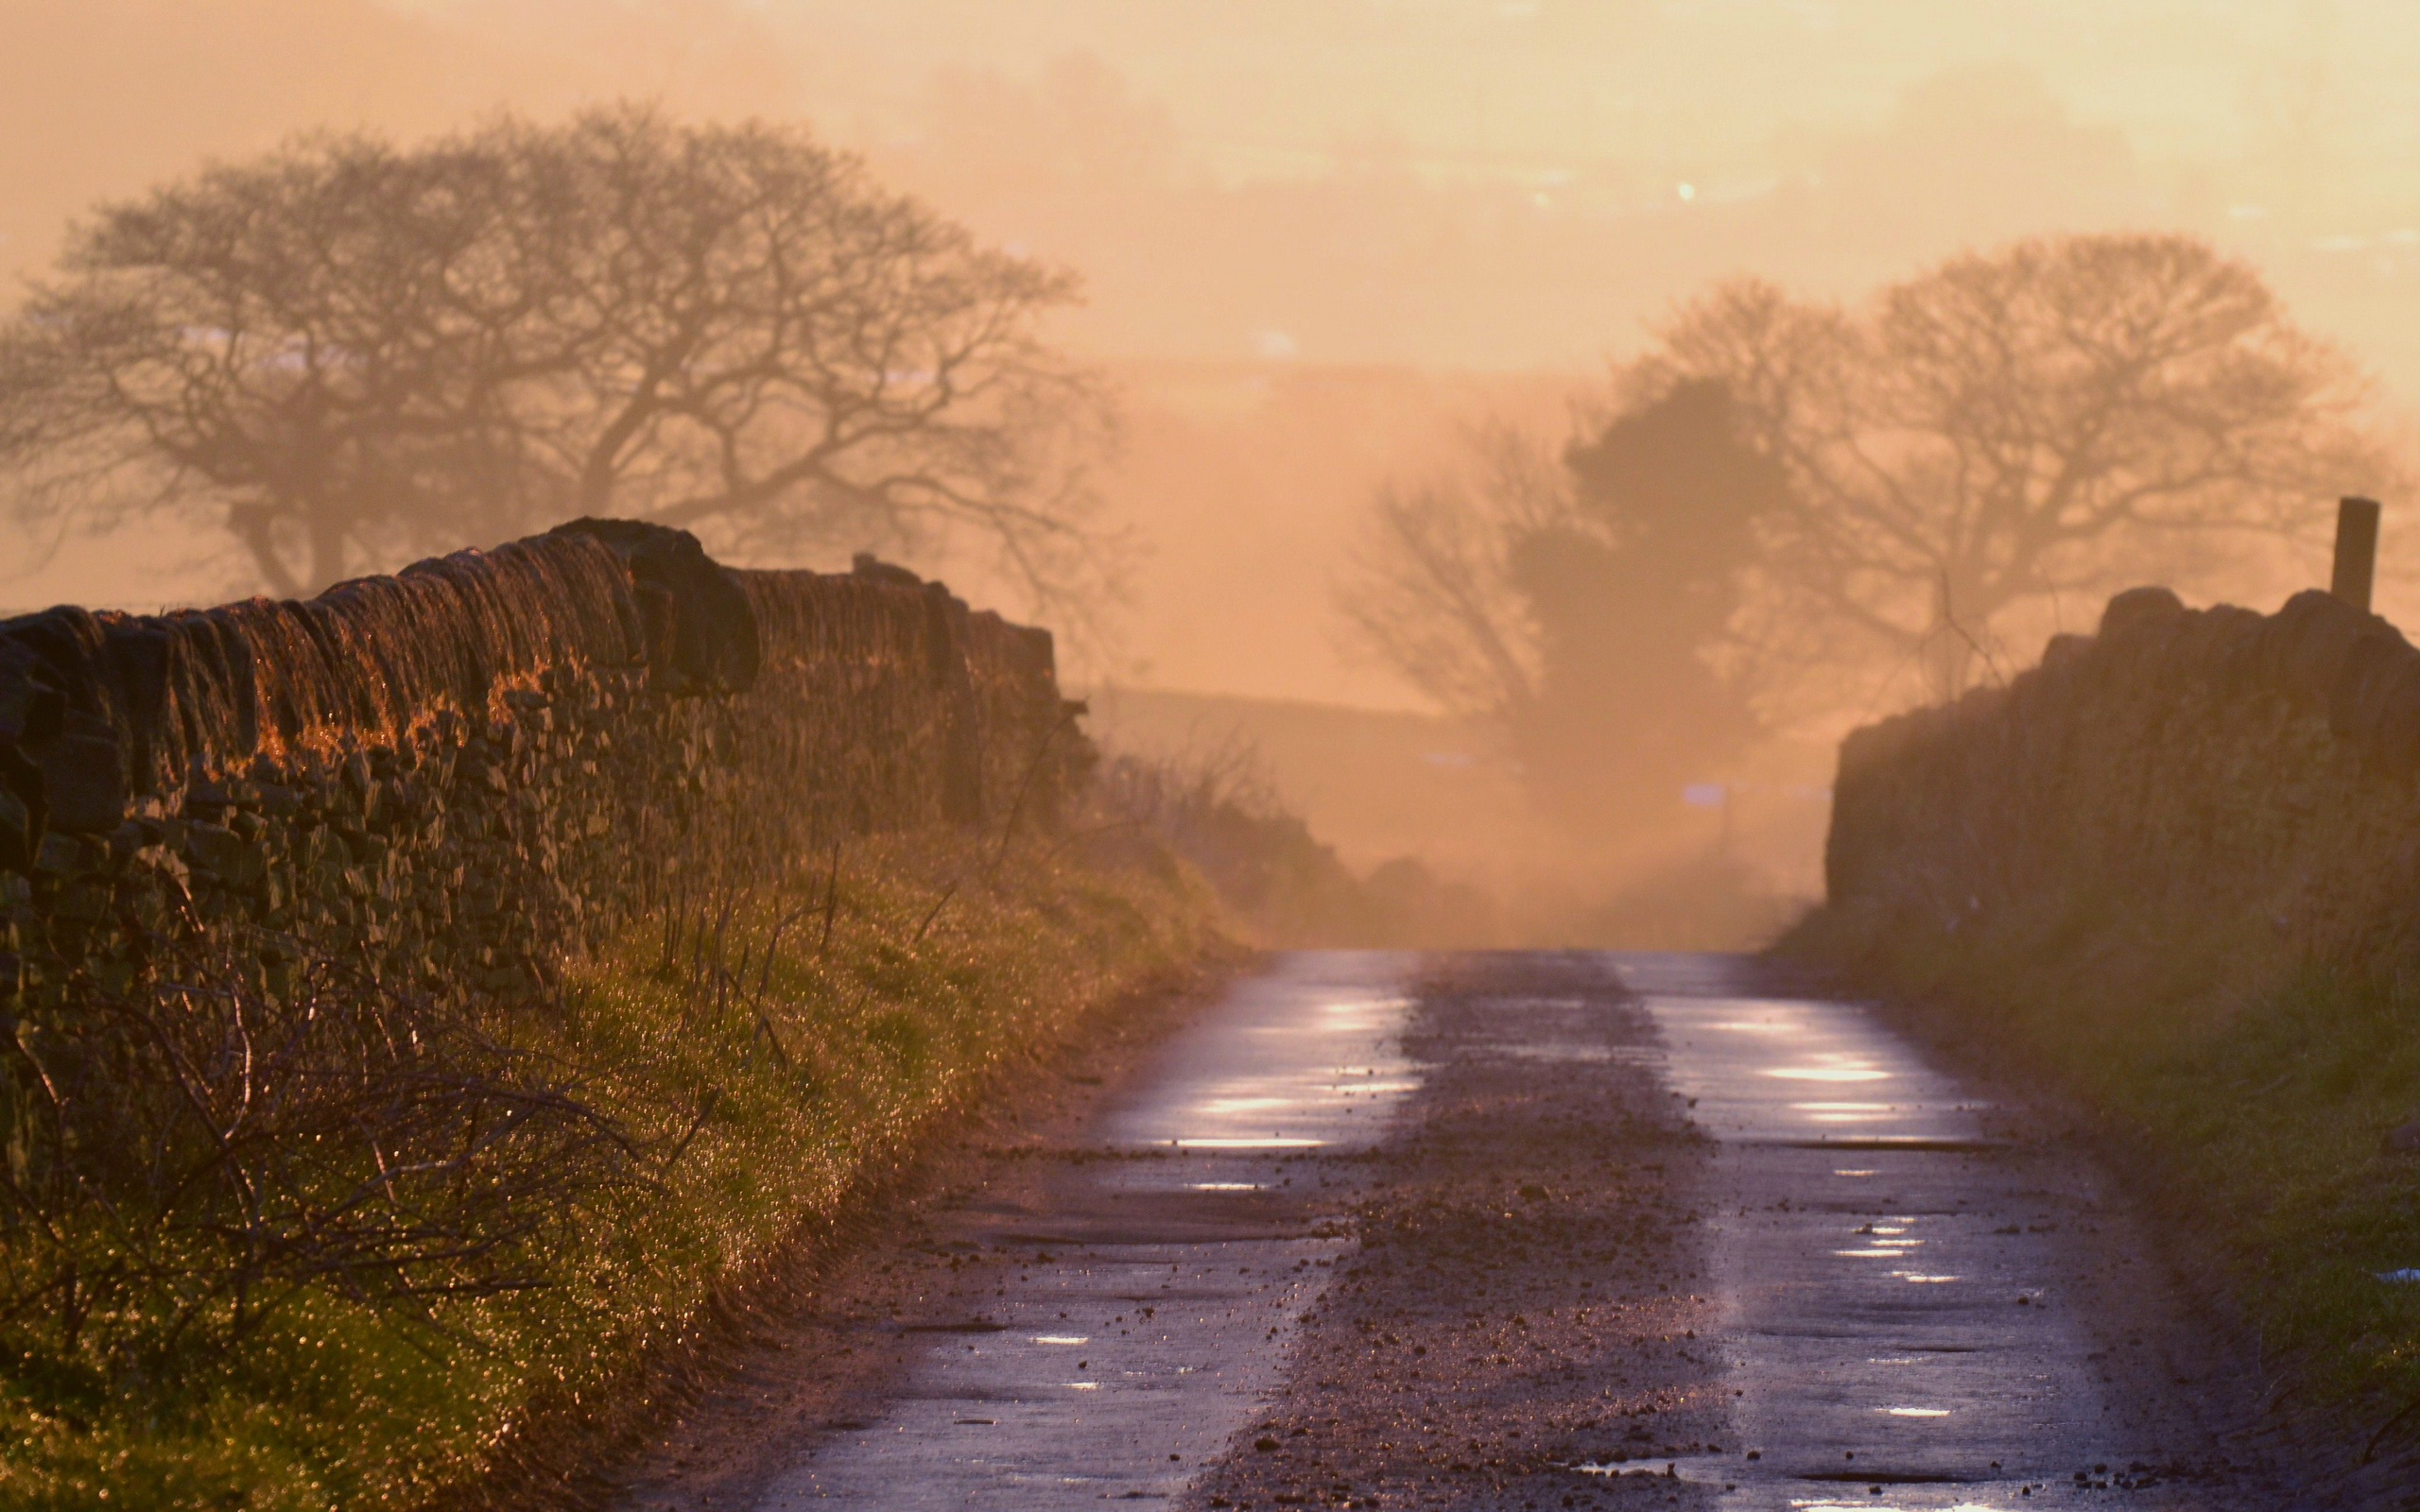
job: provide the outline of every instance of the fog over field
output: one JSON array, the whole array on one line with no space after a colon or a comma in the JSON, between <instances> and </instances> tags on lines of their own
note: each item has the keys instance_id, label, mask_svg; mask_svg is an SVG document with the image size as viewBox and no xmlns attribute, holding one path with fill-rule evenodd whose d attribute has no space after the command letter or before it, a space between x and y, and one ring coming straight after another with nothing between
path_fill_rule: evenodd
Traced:
<instances>
[{"instance_id":1,"label":"fog over field","mask_svg":"<svg viewBox=\"0 0 2420 1512\"><path fill-rule=\"evenodd\" d=\"M2420 379L2420 194L2407 169L2420 145L2420 11L2385 0L1918 3L1905 0L0 0L0 273L38 277L89 207L312 130L374 129L407 143L512 112L542 123L597 101L649 100L677 120L800 123L995 246L1074 270L1083 301L1048 315L1046 335L1098 375L1116 410L1116 446L1087 464L1119 585L1063 638L1071 675L1084 685L1203 696L1193 726L1163 700L1146 735L1162 746L1268 738L1285 716L1237 713L1253 698L1469 718L1350 611L1374 550L1374 498L1470 467L1474 436L1495 425L1549 455L1599 431L1627 403L1612 374L1650 352L1683 302L1743 274L1808 301L1858 301L1958 253L2050 234L2180 232L2252 267L2301 332L2342 349L2369 437L2398 457ZM2032 660L2049 630L2087 627L2106 587L2127 572L2267 603L2320 570L2317 513L2248 547L2137 543L1987 614L1971 669L1876 648L1735 676L1758 737L1658 766L1787 810L1828 781L1823 739L1858 719ZM0 584L0 606L68 600L145 608L256 591L260 576L191 520L97 537L46 517ZM1015 605L1013 582L939 546L914 561L981 601ZM1813 828L1789 816L1767 857L1777 888L1811 886ZM1737 814L1709 799L1655 817L1690 852ZM1408 740L1405 802L1463 754ZM2420 606L2392 527L2382 607ZM1522 758L1503 742L1472 757L1516 781ZM1390 844L1385 827L1340 836L1349 855ZM1411 850L1459 869L1468 847L1441 841ZM1296 771L1281 783L1299 796L1323 784Z\"/></svg>"}]
</instances>

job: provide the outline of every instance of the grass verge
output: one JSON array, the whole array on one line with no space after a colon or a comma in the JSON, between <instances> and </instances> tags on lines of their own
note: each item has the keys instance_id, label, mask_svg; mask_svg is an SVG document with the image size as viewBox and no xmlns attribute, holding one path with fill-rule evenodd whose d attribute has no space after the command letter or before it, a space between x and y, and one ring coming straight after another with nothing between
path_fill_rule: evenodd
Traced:
<instances>
[{"instance_id":1,"label":"grass verge","mask_svg":"<svg viewBox=\"0 0 2420 1512\"><path fill-rule=\"evenodd\" d=\"M676 917L643 920L570 974L557 1004L483 1028L517 1063L550 1067L550 1091L571 1095L615 1137L594 1179L566 1183L510 1242L513 1264L450 1291L444 1254L402 1307L339 1270L260 1307L212 1349L161 1344L141 1314L170 1299L129 1291L110 1329L12 1326L0 1363L0 1507L46 1509L166 1506L259 1509L421 1507L465 1492L587 1414L608 1418L646 1366L702 1328L719 1297L858 1190L911 1158L923 1131L1094 1015L1216 944L1218 909L1199 882L1172 868L1094 870L1045 853L1001 854L968 837L921 836L861 841L770 887L699 900ZM520 1125L488 1108L459 1125L461 1141L510 1141ZM386 1173L329 1170L322 1179L376 1185Z\"/></svg>"},{"instance_id":2,"label":"grass verge","mask_svg":"<svg viewBox=\"0 0 2420 1512\"><path fill-rule=\"evenodd\" d=\"M1783 956L1825 966L1883 999L1914 1028L1997 1080L2041 1084L2084 1115L2118 1168L2180 1231L2188 1263L2204 1268L2256 1331L2263 1354L2327 1421L2353 1428L2352 1448L2365 1456L2420 1440L2420 1285L2381 1280L2382 1274L2420 1265L2420 1158L2388 1152L2381 1136L2420 1116L2420 977L2407 959L2311 959L2290 953L2261 920L2165 917L2106 898L2052 896L1947 934L1918 920L1826 908L1808 918L1775 948Z\"/></svg>"}]
</instances>

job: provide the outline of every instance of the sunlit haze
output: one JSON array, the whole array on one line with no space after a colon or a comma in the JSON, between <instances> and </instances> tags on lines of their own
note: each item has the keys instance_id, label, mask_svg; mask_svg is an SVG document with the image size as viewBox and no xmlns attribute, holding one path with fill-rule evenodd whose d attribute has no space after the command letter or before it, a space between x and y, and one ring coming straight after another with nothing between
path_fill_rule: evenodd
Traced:
<instances>
[{"instance_id":1,"label":"sunlit haze","mask_svg":"<svg viewBox=\"0 0 2420 1512\"><path fill-rule=\"evenodd\" d=\"M1123 596L1067 646L1071 671L1089 684L1415 711L1434 708L1424 691L1349 632L1337 600L1374 489L1453 461L1474 425L1508 421L1556 445L1606 403L1608 366L1639 352L1653 321L1725 275L1756 274L1805 296L1852 300L1954 252L2037 233L2177 230L2252 261L2303 329L2336 342L2378 381L2372 416L2392 433L2420 379L2420 195L2403 170L2420 145L2420 11L2394 3L2016 0L1949 7L1909 0L0 0L0 270L34 277L87 207L309 130L369 128L408 142L510 111L542 121L601 99L648 98L684 118L801 122L996 245L1074 268L1085 293L1050 334L1108 379L1119 404L1119 448L1097 472L1126 565ZM0 604L195 602L258 587L207 535L166 524L99 540L55 528L0 585ZM1150 738L1221 740L1241 727L1163 712ZM1004 596L977 568L928 561L978 597ZM1339 836L1353 855L1392 843L1383 827ZM2385 604L2406 593L2392 538ZM1792 775L1820 782L1820 755Z\"/></svg>"},{"instance_id":2,"label":"sunlit haze","mask_svg":"<svg viewBox=\"0 0 2420 1512\"><path fill-rule=\"evenodd\" d=\"M43 265L67 219L92 202L307 128L357 123L412 136L504 106L544 115L591 97L640 94L697 115L800 117L988 234L1079 267L1090 292L1067 336L1131 381L1133 432L1116 499L1147 545L1124 672L1161 686L1401 705L1410 694L1380 669L1342 656L1330 630L1325 569L1363 488L1475 401L1534 413L1560 379L1589 380L1665 305L1726 271L1753 270L1810 290L1848 295L1961 246L2034 232L2124 226L2186 228L2256 259L2306 325L2343 341L2400 392L2420 385L2420 198L2399 169L2420 144L2420 12L2392 3L1998 3L1949 8L1903 0L1352 0L897 1L736 0L5 0L0 16L0 267L20 276ZM155 541L152 556L68 546L59 565L0 596L152 603L221 586L168 572L176 554Z\"/></svg>"}]
</instances>

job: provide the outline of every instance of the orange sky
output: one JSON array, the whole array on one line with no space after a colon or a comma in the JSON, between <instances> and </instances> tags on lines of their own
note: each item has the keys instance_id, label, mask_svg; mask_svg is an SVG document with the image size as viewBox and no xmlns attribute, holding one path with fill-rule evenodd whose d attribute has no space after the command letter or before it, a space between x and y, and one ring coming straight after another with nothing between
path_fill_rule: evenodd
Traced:
<instances>
[{"instance_id":1,"label":"orange sky","mask_svg":"<svg viewBox=\"0 0 2420 1512\"><path fill-rule=\"evenodd\" d=\"M992 236L1081 267L1093 297L1063 334L1129 380L1134 412L1114 497L1148 548L1117 663L1130 678L1195 688L1392 704L1406 690L1339 653L1325 591L1358 503L1376 477L1434 453L1461 415L1498 406L1551 423L1564 395L1637 340L1643 319L1713 277L1742 269L1849 294L1977 240L2119 225L2189 229L2256 260L2307 324L2343 342L2401 397L2420 389L2420 9L2399 1L2099 0L0 0L0 274L38 268L78 206L306 127L369 125L415 135L506 104L542 114L613 94L652 94L686 112L803 118ZM147 604L220 590L183 540L72 545L42 575L0 581L0 605L64 598Z\"/></svg>"}]
</instances>

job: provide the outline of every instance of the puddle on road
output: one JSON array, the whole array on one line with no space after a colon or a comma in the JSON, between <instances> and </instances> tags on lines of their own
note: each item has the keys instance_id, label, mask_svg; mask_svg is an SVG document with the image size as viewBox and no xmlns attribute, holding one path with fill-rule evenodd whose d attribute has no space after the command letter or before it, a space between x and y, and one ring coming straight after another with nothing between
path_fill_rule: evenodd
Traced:
<instances>
[{"instance_id":1,"label":"puddle on road","mask_svg":"<svg viewBox=\"0 0 2420 1512\"><path fill-rule=\"evenodd\" d=\"M1892 1073L1867 1065L1813 1065L1760 1068L1755 1074L1781 1079L1829 1082L1865 1082L1890 1079Z\"/></svg>"},{"instance_id":2,"label":"puddle on road","mask_svg":"<svg viewBox=\"0 0 2420 1512\"><path fill-rule=\"evenodd\" d=\"M1717 1505L1769 1507L1793 1512L1829 1512L1833 1509L1907 1509L1925 1512L2030 1512L2037 1507L2105 1506L2113 1479L2105 1474L2080 1485L2071 1476L2008 1479L1992 1470L1984 1480L1880 1468L1806 1469L1772 1482L1764 1457L1754 1461L1735 1453L1573 1466L1574 1474L1593 1480L1639 1479L1720 1488ZM2159 1483L2147 1475L2138 1485L2146 1488ZM1855 1501L1842 1499L1855 1486Z\"/></svg>"},{"instance_id":3,"label":"puddle on road","mask_svg":"<svg viewBox=\"0 0 2420 1512\"><path fill-rule=\"evenodd\" d=\"M1588 1474L1656 1474L1722 1488L1716 1503L1731 1512L1857 1506L1987 1512L2072 1505L2109 1494L2072 1481L2077 1467L2136 1462L2136 1447L2111 1442L2090 1346L2062 1308L2041 1305L2058 1294L2061 1258L2039 1222L2045 1198L1978 1121L1986 1105L1935 1071L1856 1005L1727 995L1722 957L1613 956L1661 1027L1667 1079L1717 1145L1711 1244L1740 1452L1671 1461L1585 1468Z\"/></svg>"},{"instance_id":4,"label":"puddle on road","mask_svg":"<svg viewBox=\"0 0 2420 1512\"><path fill-rule=\"evenodd\" d=\"M756 1504L764 1512L841 1504L905 1512L993 1505L1038 1511L1174 1497L1248 1419L1276 1379L1289 1334L1348 1248L1305 1197L1325 1179L1345 1180L1327 1162L1375 1143L1419 1075L1400 1051L1411 956L1376 953L1308 953L1281 957L1269 973L1239 983L1219 1005L1166 1045L1141 1091L1097 1122L1098 1148L1160 1158L1071 1162L1048 1212L1021 1215L1029 1231L981 1236L1027 1263L998 1265L1000 1289L983 1307L985 1336L936 1343L918 1357L880 1420L808 1442L798 1466ZM1047 1255L1028 1254L1046 1228Z\"/></svg>"},{"instance_id":5,"label":"puddle on road","mask_svg":"<svg viewBox=\"0 0 2420 1512\"><path fill-rule=\"evenodd\" d=\"M1712 1346L1731 1368L1737 1439L1729 1453L1573 1468L1575 1477L1651 1475L1712 1486L1726 1512L1818 1512L1853 1506L1983 1512L2102 1504L2118 1477L2071 1478L2077 1467L2136 1462L2104 1432L2096 1373L2065 1310L2043 1193L2019 1188L2026 1168L1978 1125L1979 1105L1850 1005L1722 996L1719 959L1614 956L1662 1026L1666 1077L1717 1145L1710 1261L1724 1322ZM757 1505L769 1512L837 1503L913 1512L971 1505L1051 1509L1176 1497L1253 1415L1280 1370L1288 1335L1348 1249L1329 1228L1282 1219L1374 1142L1419 1076L1400 1053L1409 957L1340 954L1288 956L1166 1048L1163 1075L1098 1125L1098 1148L1156 1158L1070 1162L1063 1202L1026 1218L1028 1248L971 1324L936 1326L899 1397L877 1420L815 1435L801 1465Z\"/></svg>"}]
</instances>

